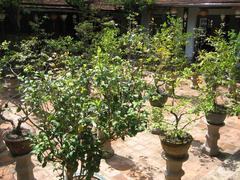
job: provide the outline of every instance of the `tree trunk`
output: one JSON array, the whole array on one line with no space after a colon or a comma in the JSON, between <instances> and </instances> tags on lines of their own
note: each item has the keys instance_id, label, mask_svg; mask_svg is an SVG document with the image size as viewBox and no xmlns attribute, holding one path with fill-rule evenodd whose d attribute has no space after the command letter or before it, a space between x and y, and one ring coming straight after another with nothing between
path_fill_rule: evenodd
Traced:
<instances>
[{"instance_id":1,"label":"tree trunk","mask_svg":"<svg viewBox=\"0 0 240 180\"><path fill-rule=\"evenodd\" d=\"M73 168L68 168L67 166L66 174L67 180L73 180L73 177L74 173L72 169Z\"/></svg>"}]
</instances>

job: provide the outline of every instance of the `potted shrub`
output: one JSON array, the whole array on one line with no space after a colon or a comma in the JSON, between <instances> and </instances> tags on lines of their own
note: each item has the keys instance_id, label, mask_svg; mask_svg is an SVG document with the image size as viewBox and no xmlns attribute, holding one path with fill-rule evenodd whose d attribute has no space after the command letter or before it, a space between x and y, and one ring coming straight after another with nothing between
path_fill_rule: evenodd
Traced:
<instances>
[{"instance_id":1,"label":"potted shrub","mask_svg":"<svg viewBox=\"0 0 240 180\"><path fill-rule=\"evenodd\" d=\"M217 30L214 36L207 38L207 42L213 49L211 52L203 51L200 52L198 58L199 63L195 65L197 71L205 77L205 81L202 85L200 89L201 93L200 98L200 103L199 108L205 112L208 128L208 135L205 137L207 138L204 149L209 154L216 157L219 153L219 149L217 145L217 141L220 137L219 128L224 125L224 121L227 115L234 105L236 101L237 90L236 88L232 88L232 90L226 92L220 89L229 87L233 87L237 84L236 78L239 71L236 66L239 62L238 52L239 44L238 39L240 38L233 32L226 34L221 31L223 30ZM227 101L219 103L219 97L226 97ZM233 98L235 100L232 102ZM228 39L227 41L226 36Z\"/></svg>"},{"instance_id":2,"label":"potted shrub","mask_svg":"<svg viewBox=\"0 0 240 180\"><path fill-rule=\"evenodd\" d=\"M55 163L56 169L60 171L60 177L64 178L68 180L74 179L75 173L77 171L79 175L78 179L90 179L94 176L94 172L98 172L102 153L100 146L100 143L96 135L95 129L96 109L94 105L95 101L89 94L87 87L90 70L85 66L76 71L72 72L61 71L55 74L50 73L36 72L34 76L25 78L25 82L23 86L24 92L24 100L29 106L38 118L39 122L35 124L38 130L36 136L32 137L33 145L33 151L44 168L49 161Z\"/></svg>"},{"instance_id":3,"label":"potted shrub","mask_svg":"<svg viewBox=\"0 0 240 180\"><path fill-rule=\"evenodd\" d=\"M172 178L175 179L180 179L184 175L184 171L182 169L182 163L188 159L188 150L190 147L193 137L189 134L185 128L192 122L198 119L189 118L183 119L184 116L190 115L192 111L188 105L191 103L187 100L173 100L171 105L165 105L163 109L157 108L152 108L152 116L151 125L154 129L152 131L153 134L159 135L161 143L163 150L162 156L166 161L166 168L165 175L166 179ZM186 110L187 107L190 110Z\"/></svg>"},{"instance_id":4,"label":"potted shrub","mask_svg":"<svg viewBox=\"0 0 240 180\"><path fill-rule=\"evenodd\" d=\"M150 101L151 106L156 107L160 107L160 108L164 106L168 99L168 94L165 94L167 93L163 90L159 88L161 87L157 88L154 86L149 85L148 93L149 99L149 103Z\"/></svg>"},{"instance_id":5,"label":"potted shrub","mask_svg":"<svg viewBox=\"0 0 240 180\"><path fill-rule=\"evenodd\" d=\"M95 96L97 99L97 106L98 118L96 124L97 124L97 128L101 133L102 143L108 142L115 139L120 138L124 139L126 135L127 136L135 136L139 132L144 130L146 126L147 114L145 109L144 111L144 104L145 100L143 92L145 88L145 82L141 78L141 74L137 71L132 71L136 68L128 61L122 59L118 56L113 59L109 53L102 51L99 46L95 61L93 81L92 82Z\"/></svg>"},{"instance_id":6,"label":"potted shrub","mask_svg":"<svg viewBox=\"0 0 240 180\"><path fill-rule=\"evenodd\" d=\"M188 61L184 53L184 48L187 42L188 34L184 33L182 25L182 20L173 18L169 16L167 22L164 23L159 31L152 38L150 52L152 54L147 60L148 65L147 68L149 71L153 73L153 80L155 88L155 93L159 93L159 96L164 96L161 94L168 94L169 97L175 95L175 89L179 81L183 74L183 70L188 66ZM158 88L163 85L165 85L165 91L167 92L162 93Z\"/></svg>"},{"instance_id":7,"label":"potted shrub","mask_svg":"<svg viewBox=\"0 0 240 180\"><path fill-rule=\"evenodd\" d=\"M12 126L12 130L10 130L4 133L4 140L6 145L13 156L19 156L24 155L30 153L32 149L31 144L29 137L31 134L30 130L22 127L22 124L26 122L29 118L30 112L29 112L25 109L23 109L21 105L18 104L17 111L16 109L17 113L23 112L25 116L17 119L17 125L15 125L14 120L8 118L3 114L6 109L10 109L8 107L8 103L5 103L5 104L1 106L0 113L0 119L4 121L9 122Z\"/></svg>"}]
</instances>

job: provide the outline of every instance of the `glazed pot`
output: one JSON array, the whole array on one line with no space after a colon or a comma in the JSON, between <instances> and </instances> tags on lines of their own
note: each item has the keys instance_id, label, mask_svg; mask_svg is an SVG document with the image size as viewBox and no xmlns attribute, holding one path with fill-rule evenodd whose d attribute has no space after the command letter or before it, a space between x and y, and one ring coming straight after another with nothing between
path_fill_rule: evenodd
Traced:
<instances>
[{"instance_id":1,"label":"glazed pot","mask_svg":"<svg viewBox=\"0 0 240 180\"><path fill-rule=\"evenodd\" d=\"M8 148L10 152L13 156L20 156L30 153L32 149L31 146L31 142L30 140L25 138L26 137L20 137L12 138L12 131L9 131L5 133L3 138L5 142L5 143Z\"/></svg>"}]
</instances>

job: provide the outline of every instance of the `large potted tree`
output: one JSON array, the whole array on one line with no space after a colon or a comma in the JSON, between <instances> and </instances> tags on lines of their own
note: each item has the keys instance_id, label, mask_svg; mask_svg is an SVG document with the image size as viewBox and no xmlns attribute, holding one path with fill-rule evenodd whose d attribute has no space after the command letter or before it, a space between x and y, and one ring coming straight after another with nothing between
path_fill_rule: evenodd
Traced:
<instances>
[{"instance_id":1,"label":"large potted tree","mask_svg":"<svg viewBox=\"0 0 240 180\"><path fill-rule=\"evenodd\" d=\"M220 137L219 128L224 125L224 121L231 110L238 102L237 98L238 94L236 77L239 72L237 65L239 62L238 50L239 46L239 35L235 34L234 32L230 32L226 34L221 30L216 31L215 35L207 38L207 42L213 49L211 52L203 51L200 52L198 58L199 63L193 65L197 68L198 73L203 75L205 80L202 84L200 90L200 101L199 108L205 112L208 128L208 132L206 136L206 142L203 148L209 155L216 156L219 154L219 149L217 145L217 142ZM225 99L225 101L220 102L219 99ZM230 90L227 90L227 87L230 87ZM226 36L228 39L227 41Z\"/></svg>"},{"instance_id":2,"label":"large potted tree","mask_svg":"<svg viewBox=\"0 0 240 180\"><path fill-rule=\"evenodd\" d=\"M60 176L68 180L74 179L74 174L78 171L78 179L90 179L94 176L94 172L99 171L99 166L102 152L100 147L100 143L96 135L94 128L96 128L95 123L96 115L94 101L89 94L87 87L90 70L84 66L74 73L72 72L61 71L56 74L40 72L37 72L30 77L26 77L23 86L24 92L24 100L31 108L39 120L35 125L38 130L37 136L32 137L33 145L33 151L37 156L43 167L49 162L55 163L57 169L61 172Z\"/></svg>"},{"instance_id":3,"label":"large potted tree","mask_svg":"<svg viewBox=\"0 0 240 180\"><path fill-rule=\"evenodd\" d=\"M145 100L143 92L145 88L145 82L141 79L141 75L136 72L132 73L134 68L129 61L116 57L115 62L112 62L113 59L109 56L109 54L102 51L100 47L99 47L95 61L96 61L96 65L94 68L94 74L92 83L94 91L94 95L97 99L97 105L98 119L96 123L101 135L101 139L103 144L108 143L112 140L119 138L123 139L127 136L135 136L139 132L143 131L146 127L147 115L144 105ZM112 155L113 151L109 154L109 158Z\"/></svg>"},{"instance_id":4,"label":"large potted tree","mask_svg":"<svg viewBox=\"0 0 240 180\"><path fill-rule=\"evenodd\" d=\"M158 106L163 106L167 99L167 96L175 95L175 89L179 82L179 81L183 75L183 71L189 64L187 59L184 53L183 47L185 47L187 42L188 34L184 33L182 25L182 19L176 19L172 17L168 17L167 23L166 21L157 33L152 37L151 41L151 45L150 52L153 54L147 58L147 66L146 66L149 71L153 73L153 82L149 92L150 96L150 103L154 106L156 106L156 99L159 100L161 105L157 105ZM153 88L155 89L153 92Z\"/></svg>"}]
</instances>

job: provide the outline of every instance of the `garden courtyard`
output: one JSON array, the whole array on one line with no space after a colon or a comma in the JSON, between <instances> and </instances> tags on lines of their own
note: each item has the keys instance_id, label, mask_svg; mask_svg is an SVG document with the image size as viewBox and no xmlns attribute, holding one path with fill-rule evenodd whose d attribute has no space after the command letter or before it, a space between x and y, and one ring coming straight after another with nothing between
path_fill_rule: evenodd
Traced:
<instances>
[{"instance_id":1,"label":"garden courtyard","mask_svg":"<svg viewBox=\"0 0 240 180\"><path fill-rule=\"evenodd\" d=\"M193 123L190 131L194 139L190 148L188 161L183 164L183 168L186 174L181 178L185 180L238 180L240 177L240 149L239 145L240 135L240 122L237 116L229 117L225 120L225 125L220 130L221 137L218 142L221 152L218 157L210 157L201 151L201 147L205 141L205 136L207 128L205 122L205 118L203 117L199 120ZM124 140L119 139L112 142L112 146L116 154L111 158L107 160L101 160L100 170L99 174L107 180L160 180L164 179L165 161L161 156L162 150L161 144L158 136L152 134L148 131L140 132L134 137L129 137ZM14 158L6 151L0 154L0 179L7 180L12 180L17 179L16 176ZM51 180L57 179L56 173L53 173L53 167L50 162L45 168L42 168L40 163L37 160L36 156L32 155L32 161L34 165L33 171L34 177L38 180L52 179ZM177 94L180 95L196 96L198 92L190 88L191 80L183 82L177 90ZM1 122L1 129L6 129L10 126L5 123ZM10 91L5 91L5 97L8 96Z\"/></svg>"},{"instance_id":2,"label":"garden courtyard","mask_svg":"<svg viewBox=\"0 0 240 180\"><path fill-rule=\"evenodd\" d=\"M240 172L240 32L231 30L224 14L220 16L222 22L220 27L215 26L212 20L200 19L202 24L211 24L211 34L206 27L195 28L187 25L188 13L186 8L182 9L183 17L178 17L172 8L159 23L148 17L147 12L152 5L152 0L122 1L122 7L118 9L121 13L119 19L111 14L106 16L85 1L67 0L67 4L72 7L77 14L61 15L64 20L72 19L71 31L60 34L56 31L57 23L53 22L53 33L49 28L49 18L56 21L61 14L35 14L29 25L29 33L22 36L4 36L0 44L0 179L9 180L146 180L240 180ZM9 8L22 8L19 0L8 3L4 0L0 7L0 13L2 5L3 21ZM198 16L206 16L208 11L201 9Z\"/></svg>"}]
</instances>

